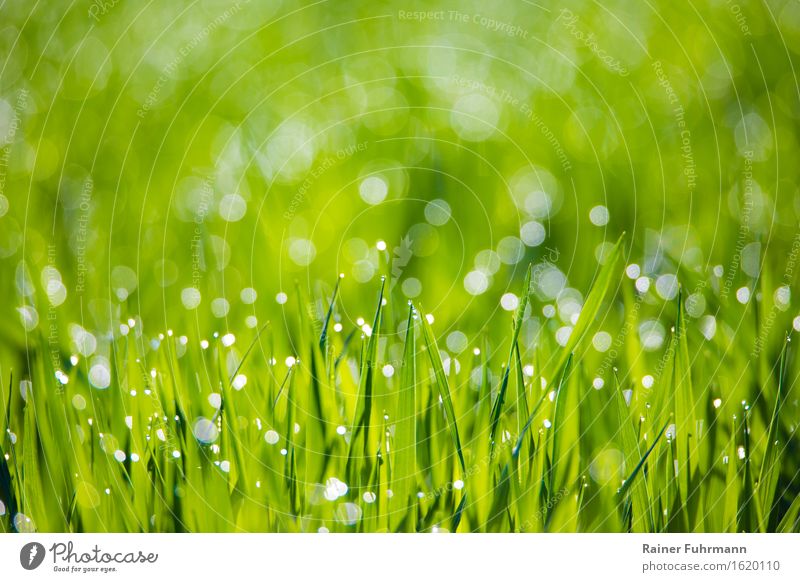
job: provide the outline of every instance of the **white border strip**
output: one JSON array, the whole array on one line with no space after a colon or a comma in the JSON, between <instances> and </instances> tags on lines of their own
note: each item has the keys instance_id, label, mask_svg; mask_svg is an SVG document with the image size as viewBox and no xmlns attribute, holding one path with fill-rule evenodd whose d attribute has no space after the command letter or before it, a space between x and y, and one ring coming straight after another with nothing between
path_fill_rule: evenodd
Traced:
<instances>
[{"instance_id":1,"label":"white border strip","mask_svg":"<svg viewBox=\"0 0 800 582\"><path fill-rule=\"evenodd\" d=\"M800 580L800 534L674 534L652 535L622 534L395 534L133 534L19 535L0 535L0 570L3 580L35 580L96 579L126 581L182 579L203 580L280 580L334 582L352 582L361 580L417 582L427 581L584 580L590 581L667 580ZM39 564L29 571L21 563L27 559L29 567Z\"/></svg>"}]
</instances>

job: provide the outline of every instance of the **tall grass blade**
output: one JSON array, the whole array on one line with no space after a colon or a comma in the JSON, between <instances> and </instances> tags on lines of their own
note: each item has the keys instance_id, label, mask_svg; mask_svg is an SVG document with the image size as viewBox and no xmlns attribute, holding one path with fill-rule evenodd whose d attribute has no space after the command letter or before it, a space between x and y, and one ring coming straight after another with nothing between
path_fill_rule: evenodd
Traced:
<instances>
[{"instance_id":1,"label":"tall grass blade","mask_svg":"<svg viewBox=\"0 0 800 582\"><path fill-rule=\"evenodd\" d=\"M638 475L642 470L648 458L662 437L668 425L664 424L653 442L639 461L633 470L617 492L617 496L621 498L627 495L635 480Z\"/></svg>"},{"instance_id":2,"label":"tall grass blade","mask_svg":"<svg viewBox=\"0 0 800 582\"><path fill-rule=\"evenodd\" d=\"M778 367L777 390L775 403L768 430L765 453L763 459L758 482L758 492L761 506L762 518L760 530L764 532L768 531L769 521L776 518L774 502L778 479L780 472L783 447L779 439L779 432L782 406L785 392L787 351L788 347L788 337L784 342Z\"/></svg>"},{"instance_id":3,"label":"tall grass blade","mask_svg":"<svg viewBox=\"0 0 800 582\"><path fill-rule=\"evenodd\" d=\"M517 341L529 299L532 267L529 267L524 282L524 289L521 301L517 308L513 322L511 343L509 348L509 352L500 387L492 408L491 415L490 441L493 448L496 432L499 424L509 382L510 373L512 366L514 352L517 346Z\"/></svg>"},{"instance_id":4,"label":"tall grass blade","mask_svg":"<svg viewBox=\"0 0 800 582\"><path fill-rule=\"evenodd\" d=\"M424 312L420 309L420 319L427 351L434 374L435 385L444 407L452 439L462 472L466 473L466 465L453 405L447 378L441 357L433 331Z\"/></svg>"},{"instance_id":5,"label":"tall grass blade","mask_svg":"<svg viewBox=\"0 0 800 582\"><path fill-rule=\"evenodd\" d=\"M564 366L568 358L576 351L587 332L596 321L604 300L613 282L619 275L617 271L617 264L621 254L622 242L625 235L623 234L606 257L605 263L601 268L581 309L578 320L571 333L566 345L553 365L549 366L545 377L550 378L556 377Z\"/></svg>"},{"instance_id":6,"label":"tall grass blade","mask_svg":"<svg viewBox=\"0 0 800 582\"><path fill-rule=\"evenodd\" d=\"M398 399L394 444L395 448L395 458L392 483L392 512L395 531L414 531L415 527L416 467L416 448L417 444L416 425L416 342L415 335L416 329L414 305L409 305L409 309Z\"/></svg>"}]
</instances>

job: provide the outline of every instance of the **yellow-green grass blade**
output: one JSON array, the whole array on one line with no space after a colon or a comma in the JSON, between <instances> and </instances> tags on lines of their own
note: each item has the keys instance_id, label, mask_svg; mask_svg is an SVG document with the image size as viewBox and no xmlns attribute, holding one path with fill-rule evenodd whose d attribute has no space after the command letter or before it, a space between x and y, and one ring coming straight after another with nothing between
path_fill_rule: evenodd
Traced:
<instances>
[{"instance_id":1,"label":"yellow-green grass blade","mask_svg":"<svg viewBox=\"0 0 800 582\"><path fill-rule=\"evenodd\" d=\"M674 352L672 380L673 378L674 408L676 429L674 437L676 453L675 457L680 497L683 501L681 508L690 531L694 530L700 508L701 496L696 493L694 476L697 472L700 455L699 441L702 437L692 386L691 365L688 348L688 333L683 302L683 290L679 289L677 300L677 313L672 348Z\"/></svg>"},{"instance_id":2,"label":"yellow-green grass blade","mask_svg":"<svg viewBox=\"0 0 800 582\"><path fill-rule=\"evenodd\" d=\"M447 378L434 333L423 310L419 309L420 317L425 345L434 374L434 382L440 399L443 405L451 439L456 453L461 471L462 481L466 478L467 470L458 427ZM467 490L465 486L458 506L451 519L451 531L456 531L460 523L466 506Z\"/></svg>"},{"instance_id":3,"label":"yellow-green grass blade","mask_svg":"<svg viewBox=\"0 0 800 582\"><path fill-rule=\"evenodd\" d=\"M620 276L616 270L621 251L624 234L623 234L606 257L605 261L592 285L591 289L581 310L578 320L569 336L566 346L560 351L559 355L547 369L546 378L553 378L557 376L564 366L568 358L577 351L583 338L592 325L596 323L601 307L613 281Z\"/></svg>"},{"instance_id":4,"label":"yellow-green grass blade","mask_svg":"<svg viewBox=\"0 0 800 582\"><path fill-rule=\"evenodd\" d=\"M491 458L489 433L491 420L490 416L492 384L490 374L490 349L487 338L483 338L480 353L476 358L480 368L479 383L476 393L477 401L473 408L473 421L469 439L466 445L465 456L468 461L467 481L471 497L471 501L467 509L467 516L471 530L483 527L488 518L492 502L492 491L494 486L492 472L483 460Z\"/></svg>"},{"instance_id":5,"label":"yellow-green grass blade","mask_svg":"<svg viewBox=\"0 0 800 582\"><path fill-rule=\"evenodd\" d=\"M620 442L624 457L626 467L633 467L642 457L639 441L632 416L630 412L633 404L627 402L615 373L615 397L618 422L617 438ZM648 493L646 479L638 479L629 486L631 514L630 527L631 531L638 533L655 532L655 524L652 513L651 503Z\"/></svg>"},{"instance_id":6,"label":"yellow-green grass blade","mask_svg":"<svg viewBox=\"0 0 800 582\"><path fill-rule=\"evenodd\" d=\"M552 429L550 435L548 451L550 456L550 465L547 477L547 495L548 501L552 500L558 487L566 483L574 455L572 449L577 444L579 437L577 401L578 403L578 394L570 394L568 386L572 367L573 356L571 355L567 358L554 399ZM561 450L565 442L570 443L566 454Z\"/></svg>"},{"instance_id":7,"label":"yellow-green grass blade","mask_svg":"<svg viewBox=\"0 0 800 582\"><path fill-rule=\"evenodd\" d=\"M550 531L577 531L577 487L581 486L579 481L580 441L580 403L582 396L577 374L573 365L574 357L570 355L565 364L554 398L552 417L552 428L548 430L547 450L550 462L546 475L545 508L546 506L545 530Z\"/></svg>"},{"instance_id":8,"label":"yellow-green grass blade","mask_svg":"<svg viewBox=\"0 0 800 582\"><path fill-rule=\"evenodd\" d=\"M504 465L499 479L494 491L492 508L487 526L487 531L499 531L503 514L509 502L510 489L517 485L519 476L517 467L522 449L531 426L535 419L539 410L545 401L548 394L544 393L535 404L518 437L511 451L510 457ZM531 515L524 514L520 516L523 523L530 522ZM532 490L532 483L525 483ZM522 496L523 492L519 492L518 498Z\"/></svg>"},{"instance_id":9,"label":"yellow-green grass blade","mask_svg":"<svg viewBox=\"0 0 800 582\"><path fill-rule=\"evenodd\" d=\"M451 436L462 472L466 473L466 465L456 419L448 382L438 346L433 331L425 313L420 309L420 317L426 348L434 375L435 385L444 407Z\"/></svg>"},{"instance_id":10,"label":"yellow-green grass blade","mask_svg":"<svg viewBox=\"0 0 800 582\"><path fill-rule=\"evenodd\" d=\"M417 478L416 455L417 438L416 431L416 388L417 380L416 367L415 310L410 304L404 349L395 425L394 451L395 459L392 474L392 503L390 504L392 529L396 531L414 531L416 527L415 511L416 483Z\"/></svg>"},{"instance_id":11,"label":"yellow-green grass blade","mask_svg":"<svg viewBox=\"0 0 800 582\"><path fill-rule=\"evenodd\" d=\"M352 433L348 456L348 476L355 485L362 486L368 484L372 473L372 461L376 454L380 437L375 435L371 427L374 404L375 374L377 367L377 346L382 314L385 285L385 279L381 279L381 286L371 332L362 351L358 394L353 418Z\"/></svg>"},{"instance_id":12,"label":"yellow-green grass blade","mask_svg":"<svg viewBox=\"0 0 800 582\"><path fill-rule=\"evenodd\" d=\"M22 469L22 492L23 496L22 511L24 515L33 520L37 531L45 532L58 531L50 515L44 502L45 497L41 478L43 473L40 467L39 456L39 442L36 424L36 413L34 401L36 397L31 391L28 395L24 410Z\"/></svg>"},{"instance_id":13,"label":"yellow-green grass blade","mask_svg":"<svg viewBox=\"0 0 800 582\"><path fill-rule=\"evenodd\" d=\"M777 526L776 531L782 533L800 533L800 496L796 496L790 506Z\"/></svg>"},{"instance_id":14,"label":"yellow-green grass blade","mask_svg":"<svg viewBox=\"0 0 800 582\"><path fill-rule=\"evenodd\" d=\"M517 346L517 340L521 329L526 307L527 307L529 299L532 267L529 267L525 277L523 294L520 302L517 308L512 324L512 336L507 360L498 394L492 406L490 435L491 446L493 447L502 412L509 381L510 374L515 350Z\"/></svg>"},{"instance_id":15,"label":"yellow-green grass blade","mask_svg":"<svg viewBox=\"0 0 800 582\"><path fill-rule=\"evenodd\" d=\"M297 444L295 459L301 483L316 483L322 481L325 473L325 462L328 452L328 444L332 431L327 417L329 411L335 409L334 400L334 391L328 383L328 366L324 351L327 347L327 323L330 319L338 291L339 279L337 279L333 298L319 337L315 326L320 323L307 313L312 309L298 309L301 342L305 339L307 345L298 345L298 359L292 368L296 370L296 381L304 388L295 392L295 420L301 431L292 439Z\"/></svg>"},{"instance_id":16,"label":"yellow-green grass blade","mask_svg":"<svg viewBox=\"0 0 800 582\"><path fill-rule=\"evenodd\" d=\"M516 384L515 382L516 392L514 395L514 402L517 415L517 422L514 433L516 435L521 435L524 426L529 416L528 406L527 389L524 379L523 366L518 343L515 346Z\"/></svg>"}]
</instances>

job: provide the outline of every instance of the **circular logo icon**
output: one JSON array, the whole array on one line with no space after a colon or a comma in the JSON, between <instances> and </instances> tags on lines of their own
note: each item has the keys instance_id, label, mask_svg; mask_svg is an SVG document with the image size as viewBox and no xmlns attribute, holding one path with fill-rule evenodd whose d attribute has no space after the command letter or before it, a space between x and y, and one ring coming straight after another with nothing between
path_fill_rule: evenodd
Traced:
<instances>
[{"instance_id":1,"label":"circular logo icon","mask_svg":"<svg viewBox=\"0 0 800 582\"><path fill-rule=\"evenodd\" d=\"M35 542L30 542L23 546L20 552L20 562L23 568L27 570L33 570L40 566L45 558L46 552L44 547L41 543Z\"/></svg>"}]
</instances>

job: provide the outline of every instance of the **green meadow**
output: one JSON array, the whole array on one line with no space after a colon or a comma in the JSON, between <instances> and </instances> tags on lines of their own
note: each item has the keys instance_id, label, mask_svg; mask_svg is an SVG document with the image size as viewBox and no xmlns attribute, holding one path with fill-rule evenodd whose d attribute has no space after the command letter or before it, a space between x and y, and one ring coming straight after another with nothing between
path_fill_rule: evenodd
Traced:
<instances>
[{"instance_id":1,"label":"green meadow","mask_svg":"<svg viewBox=\"0 0 800 582\"><path fill-rule=\"evenodd\" d=\"M800 46L800 5L790 0L674 2L401 2L194 1L159 3L97 0L46 5L13 1L0 4L0 532L800 532L800 364L798 360L800 244L800 87L795 69Z\"/></svg>"}]
</instances>

